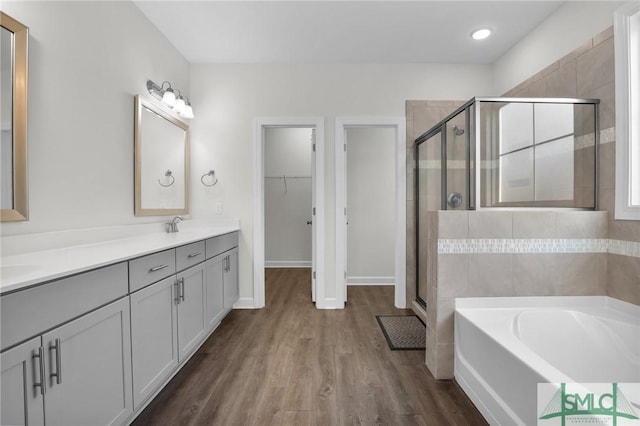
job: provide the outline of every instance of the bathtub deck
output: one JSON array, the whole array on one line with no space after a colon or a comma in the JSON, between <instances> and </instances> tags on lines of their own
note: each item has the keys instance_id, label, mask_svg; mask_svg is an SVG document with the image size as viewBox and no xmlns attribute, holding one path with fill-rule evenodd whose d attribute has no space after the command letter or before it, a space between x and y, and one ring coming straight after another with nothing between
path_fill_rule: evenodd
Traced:
<instances>
[{"instance_id":1,"label":"bathtub deck","mask_svg":"<svg viewBox=\"0 0 640 426\"><path fill-rule=\"evenodd\" d=\"M349 287L349 305L343 310L317 310L309 300L310 282L308 269L269 269L266 275L267 305L263 310L234 310L186 366L167 386L139 417L133 425L268 425L319 425L326 426L354 424L413 425L482 425L487 423L460 388L452 381L437 382L424 365L425 351L390 351L374 315L412 313L393 308L393 287Z\"/></svg>"}]
</instances>

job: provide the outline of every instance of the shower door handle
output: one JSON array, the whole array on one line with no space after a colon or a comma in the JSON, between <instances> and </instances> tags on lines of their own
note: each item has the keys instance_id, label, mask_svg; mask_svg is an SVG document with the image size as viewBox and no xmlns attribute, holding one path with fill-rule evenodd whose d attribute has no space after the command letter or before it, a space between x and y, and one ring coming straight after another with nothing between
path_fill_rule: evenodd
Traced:
<instances>
[{"instance_id":1,"label":"shower door handle","mask_svg":"<svg viewBox=\"0 0 640 426\"><path fill-rule=\"evenodd\" d=\"M458 207L462 204L463 198L461 194L457 192L453 192L448 195L447 200L448 205L454 208Z\"/></svg>"}]
</instances>

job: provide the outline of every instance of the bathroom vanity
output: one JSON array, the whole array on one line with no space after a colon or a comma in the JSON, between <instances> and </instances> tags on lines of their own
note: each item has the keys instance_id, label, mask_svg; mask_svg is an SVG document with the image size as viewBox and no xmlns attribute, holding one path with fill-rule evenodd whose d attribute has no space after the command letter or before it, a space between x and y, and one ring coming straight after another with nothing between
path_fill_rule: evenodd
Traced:
<instances>
[{"instance_id":1,"label":"bathroom vanity","mask_svg":"<svg viewBox=\"0 0 640 426\"><path fill-rule=\"evenodd\" d=\"M0 301L1 329L1 424L126 424L132 420L187 361L219 324L238 298L238 227L193 230L172 234L154 234L3 257Z\"/></svg>"}]
</instances>

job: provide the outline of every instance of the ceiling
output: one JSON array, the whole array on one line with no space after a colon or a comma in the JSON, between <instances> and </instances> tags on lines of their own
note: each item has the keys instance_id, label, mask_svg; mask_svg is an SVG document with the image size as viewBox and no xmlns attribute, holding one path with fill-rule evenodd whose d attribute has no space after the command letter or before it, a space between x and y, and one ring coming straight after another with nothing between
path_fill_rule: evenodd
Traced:
<instances>
[{"instance_id":1,"label":"ceiling","mask_svg":"<svg viewBox=\"0 0 640 426\"><path fill-rule=\"evenodd\" d=\"M376 1L303 1L154 1L134 0L135 4L184 56L190 63L466 63L489 64L501 57L505 52L562 5L562 1ZM492 37L482 41L475 41L470 38L471 31L485 26L493 30Z\"/></svg>"}]
</instances>

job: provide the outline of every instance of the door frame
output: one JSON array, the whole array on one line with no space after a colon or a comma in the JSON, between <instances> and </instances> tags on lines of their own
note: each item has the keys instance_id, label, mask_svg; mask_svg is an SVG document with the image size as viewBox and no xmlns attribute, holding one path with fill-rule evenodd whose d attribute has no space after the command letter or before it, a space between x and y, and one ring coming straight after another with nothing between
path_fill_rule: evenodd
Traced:
<instances>
[{"instance_id":1,"label":"door frame","mask_svg":"<svg viewBox=\"0 0 640 426\"><path fill-rule=\"evenodd\" d=\"M346 130L351 127L370 127L393 128L395 132L395 232L394 259L394 274L395 278L394 305L398 308L406 308L406 204L407 200L406 187L406 144L405 117L336 117L335 124L335 173L336 191L335 214L336 267L335 271L337 302L343 306L347 296L346 285L346 242L347 238L346 207L346 165L345 144L347 143Z\"/></svg>"},{"instance_id":2,"label":"door frame","mask_svg":"<svg viewBox=\"0 0 640 426\"><path fill-rule=\"evenodd\" d=\"M311 202L315 205L316 213L312 220L316 235L315 244L315 265L312 265L312 270L315 274L315 286L316 308L320 309L333 308L333 303L329 304L325 297L325 213L324 190L324 117L260 117L254 119L253 162L253 279L254 308L261 308L265 307L265 280L264 276L265 262L265 233L264 170L264 155L265 129L271 127L300 128L310 128L315 129L315 176L311 177L316 199Z\"/></svg>"}]
</instances>

